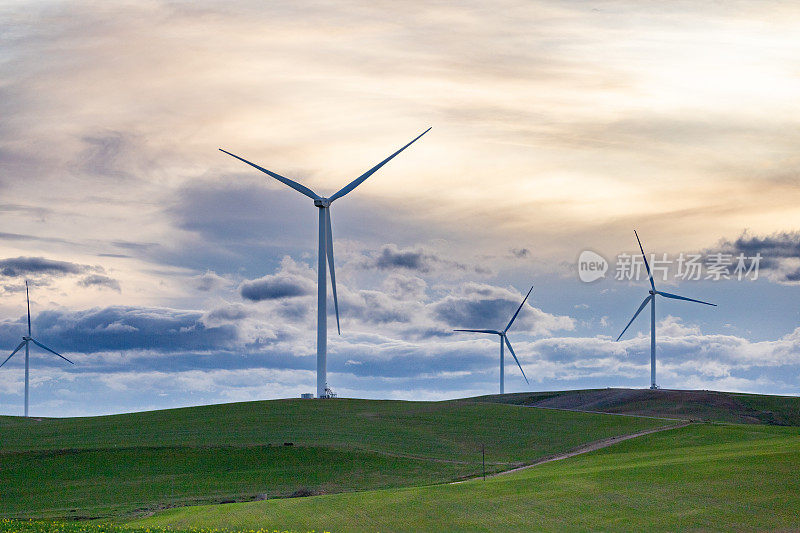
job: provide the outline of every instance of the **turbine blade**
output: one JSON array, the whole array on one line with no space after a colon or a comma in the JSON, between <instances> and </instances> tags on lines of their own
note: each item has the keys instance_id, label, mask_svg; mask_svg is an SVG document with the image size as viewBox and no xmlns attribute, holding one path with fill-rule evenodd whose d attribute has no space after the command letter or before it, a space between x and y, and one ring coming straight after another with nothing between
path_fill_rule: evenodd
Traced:
<instances>
[{"instance_id":1,"label":"turbine blade","mask_svg":"<svg viewBox=\"0 0 800 533\"><path fill-rule=\"evenodd\" d=\"M339 198L344 196L354 189L378 170L396 156L412 144L429 131L430 131L430 127L410 142L401 148L381 162L357 178L337 192L328 199L332 202Z\"/></svg>"},{"instance_id":2,"label":"turbine blade","mask_svg":"<svg viewBox=\"0 0 800 533\"><path fill-rule=\"evenodd\" d=\"M632 323L644 308L650 301L653 295L649 295L642 303L636 312L633 317L626 326L625 328L616 340L618 342L624 333L625 333Z\"/></svg>"},{"instance_id":3,"label":"turbine blade","mask_svg":"<svg viewBox=\"0 0 800 533\"><path fill-rule=\"evenodd\" d=\"M15 349L0 366L1 367L23 347L26 343L26 341L22 341Z\"/></svg>"},{"instance_id":4,"label":"turbine blade","mask_svg":"<svg viewBox=\"0 0 800 533\"><path fill-rule=\"evenodd\" d=\"M327 238L327 258L330 272L332 289L337 323L337 331L341 336L338 302L334 263L333 243L332 236L332 230L330 213L330 209L326 207L326 224L327 228L326 232Z\"/></svg>"},{"instance_id":5,"label":"turbine blade","mask_svg":"<svg viewBox=\"0 0 800 533\"><path fill-rule=\"evenodd\" d=\"M65 360L71 364L75 364L73 362L57 352L47 347L34 339L29 339L34 343L41 348L50 352L56 355Z\"/></svg>"},{"instance_id":6,"label":"turbine blade","mask_svg":"<svg viewBox=\"0 0 800 533\"><path fill-rule=\"evenodd\" d=\"M313 199L320 199L321 197L308 188L296 182L271 171L244 159L221 148L219 150L263 172L303 194Z\"/></svg>"},{"instance_id":7,"label":"turbine blade","mask_svg":"<svg viewBox=\"0 0 800 533\"><path fill-rule=\"evenodd\" d=\"M31 334L31 323L30 308L29 291L28 286L28 282L27 279L25 282L26 286L26 290L27 312L28 335L30 338Z\"/></svg>"},{"instance_id":8,"label":"turbine blade","mask_svg":"<svg viewBox=\"0 0 800 533\"><path fill-rule=\"evenodd\" d=\"M527 377L524 372L518 359L512 347L510 341L506 338L508 337L503 336L503 338L508 348L518 365L521 371L523 376L528 384L529 384L529 382Z\"/></svg>"},{"instance_id":9,"label":"turbine blade","mask_svg":"<svg viewBox=\"0 0 800 533\"><path fill-rule=\"evenodd\" d=\"M654 282L644 251L640 240L638 236L638 233L634 230L644 261L647 271L652 289L655 291L655 287Z\"/></svg>"},{"instance_id":10,"label":"turbine blade","mask_svg":"<svg viewBox=\"0 0 800 533\"><path fill-rule=\"evenodd\" d=\"M493 330L475 329L455 329L452 331L463 332L475 332L479 333L496 334L500 335L502 333L501 332Z\"/></svg>"},{"instance_id":11,"label":"turbine blade","mask_svg":"<svg viewBox=\"0 0 800 533\"><path fill-rule=\"evenodd\" d=\"M699 303L711 306L717 306L716 304L689 298L673 294L657 291L657 294L664 296L668 298L682 300Z\"/></svg>"},{"instance_id":12,"label":"turbine blade","mask_svg":"<svg viewBox=\"0 0 800 533\"><path fill-rule=\"evenodd\" d=\"M517 317L525 302L529 296L533 289L533 286L532 286L520 305L515 313L504 330L503 331L504 333L507 332Z\"/></svg>"}]
</instances>

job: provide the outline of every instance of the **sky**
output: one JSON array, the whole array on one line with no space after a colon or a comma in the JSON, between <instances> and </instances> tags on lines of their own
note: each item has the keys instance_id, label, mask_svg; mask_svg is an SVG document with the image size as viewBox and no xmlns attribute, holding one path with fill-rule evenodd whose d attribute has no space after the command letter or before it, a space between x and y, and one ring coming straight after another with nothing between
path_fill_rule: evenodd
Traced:
<instances>
[{"instance_id":1,"label":"sky","mask_svg":"<svg viewBox=\"0 0 800 533\"><path fill-rule=\"evenodd\" d=\"M34 338L74 360L74 366L34 347L31 352L31 415L80 416L235 401L296 397L315 390L317 212L310 199L221 152L223 148L329 196L426 129L432 130L331 208L342 335L329 318L328 383L342 397L439 400L499 392L499 349L495 337L452 332L454 328L503 329L531 285L535 289L508 334L530 383L506 357L506 391L649 386L649 315L642 313L619 342L614 342L647 294L634 228L651 260L659 261L658 289L718 304L717 308L663 298L657 302L658 382L663 387L797 395L800 388L800 157L796 148L800 139L800 7L794 2L503 1L495 2L102 2L0 1L0 345L10 353L25 332L25 279L30 283ZM0 369L0 415L22 414L25 359L18 353ZM608 270L596 281L582 281L578 258L586 251L598 254ZM697 277L684 267L690 258L702 268ZM748 271L735 272L739 257Z\"/></svg>"}]
</instances>

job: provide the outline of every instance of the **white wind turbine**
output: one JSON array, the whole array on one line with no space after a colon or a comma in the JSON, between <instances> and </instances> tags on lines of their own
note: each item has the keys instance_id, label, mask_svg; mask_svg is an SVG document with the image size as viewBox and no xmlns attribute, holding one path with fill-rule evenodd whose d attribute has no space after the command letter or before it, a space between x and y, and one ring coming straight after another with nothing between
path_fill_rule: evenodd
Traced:
<instances>
[{"instance_id":1,"label":"white wind turbine","mask_svg":"<svg viewBox=\"0 0 800 533\"><path fill-rule=\"evenodd\" d=\"M504 344L508 348L521 371L523 376L528 384L530 384L513 349L511 344L506 335L507 332L513 323L533 289L532 286L515 313L504 330L500 331L495 330L477 329L456 329L453 331L466 332L473 332L499 335L500 341L500 394L504 394Z\"/></svg>"},{"instance_id":2,"label":"white wind turbine","mask_svg":"<svg viewBox=\"0 0 800 533\"><path fill-rule=\"evenodd\" d=\"M327 397L326 357L327 349L327 315L326 258L330 269L331 281L337 324L337 329L340 335L339 316L335 277L330 208L331 203L349 193L383 166L430 130L430 127L410 142L373 167L328 198L320 196L310 189L296 182L264 168L227 151L220 148L221 151L263 172L312 199L319 210L318 286L317 341L317 397L322 398Z\"/></svg>"},{"instance_id":3,"label":"white wind turbine","mask_svg":"<svg viewBox=\"0 0 800 533\"><path fill-rule=\"evenodd\" d=\"M618 342L632 323L648 303L650 303L651 315L651 389L657 389L656 378L656 333L655 304L656 296L660 295L668 298L698 303L711 306L716 306L716 304L706 302L656 290L653 277L650 270L641 242L638 237L638 233L634 229L634 232L642 254L649 278L651 289L648 297L646 297L636 312L617 339Z\"/></svg>"},{"instance_id":4,"label":"white wind turbine","mask_svg":"<svg viewBox=\"0 0 800 533\"><path fill-rule=\"evenodd\" d=\"M28 283L26 280L27 319L28 331L27 336L23 336L22 341L9 356L0 366L1 367L9 360L24 346L25 348L25 378L24 401L24 416L28 418L29 408L29 343L32 342L43 349L54 354L72 364L74 363L62 355L49 348L32 338L31 327L30 305L28 289Z\"/></svg>"}]
</instances>

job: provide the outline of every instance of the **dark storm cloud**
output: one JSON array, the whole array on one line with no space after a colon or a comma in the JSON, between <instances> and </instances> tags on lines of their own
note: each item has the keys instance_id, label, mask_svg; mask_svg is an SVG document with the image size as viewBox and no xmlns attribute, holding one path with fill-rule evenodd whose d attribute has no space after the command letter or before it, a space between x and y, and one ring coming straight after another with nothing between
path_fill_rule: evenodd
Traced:
<instances>
[{"instance_id":1,"label":"dark storm cloud","mask_svg":"<svg viewBox=\"0 0 800 533\"><path fill-rule=\"evenodd\" d=\"M29 275L44 275L57 276L73 274L80 274L94 270L98 270L98 267L48 259L41 257L19 257L0 260L0 275L8 277L17 277Z\"/></svg>"},{"instance_id":2,"label":"dark storm cloud","mask_svg":"<svg viewBox=\"0 0 800 533\"><path fill-rule=\"evenodd\" d=\"M447 297L433 306L434 316L449 326L467 328L494 328L503 329L514 313L514 302L509 299L501 297L493 297L482 299Z\"/></svg>"},{"instance_id":3,"label":"dark storm cloud","mask_svg":"<svg viewBox=\"0 0 800 533\"><path fill-rule=\"evenodd\" d=\"M746 232L733 241L723 241L722 248L731 250L734 253L743 253L750 256L760 253L764 258L761 264L768 265L772 265L776 259L787 258L800 258L800 231L792 232L781 232L762 237L750 235Z\"/></svg>"},{"instance_id":4,"label":"dark storm cloud","mask_svg":"<svg viewBox=\"0 0 800 533\"><path fill-rule=\"evenodd\" d=\"M431 254L426 254L417 250L398 250L397 247L389 245L384 247L375 261L375 266L380 269L386 269L403 268L411 270L416 270L425 273L429 272L432 268L431 264L438 262L438 258Z\"/></svg>"},{"instance_id":5,"label":"dark storm cloud","mask_svg":"<svg viewBox=\"0 0 800 533\"><path fill-rule=\"evenodd\" d=\"M714 253L730 254L734 256L734 263L741 253L748 259L760 255L759 272L768 276L775 281L793 283L800 281L800 238L800 231L793 231L789 232L779 232L764 236L755 236L745 232L734 240L723 239L715 249L706 250L705 254ZM752 262L748 260L747 266Z\"/></svg>"},{"instance_id":6,"label":"dark storm cloud","mask_svg":"<svg viewBox=\"0 0 800 533\"><path fill-rule=\"evenodd\" d=\"M118 280L112 278L104 275L94 274L83 278L77 283L83 287L91 287L106 288L121 292L121 288Z\"/></svg>"},{"instance_id":7,"label":"dark storm cloud","mask_svg":"<svg viewBox=\"0 0 800 533\"><path fill-rule=\"evenodd\" d=\"M524 295L508 289L486 284L466 283L459 290L444 297L429 306L434 318L452 328L504 329L524 298ZM520 333L525 332L537 335L550 335L557 330L571 330L575 328L575 322L571 317L549 314L533 306L529 298L523 307L513 325L514 331Z\"/></svg>"},{"instance_id":8,"label":"dark storm cloud","mask_svg":"<svg viewBox=\"0 0 800 533\"><path fill-rule=\"evenodd\" d=\"M202 320L202 313L164 308L152 308L125 306L114 306L78 311L58 310L44 311L33 317L33 330L34 336L54 348L69 352L93 353L102 351L149 350L160 352L225 349L237 340L237 330L231 326L207 327ZM4 346L11 346L24 330L24 317L15 322L5 321L0 323L0 340Z\"/></svg>"},{"instance_id":9,"label":"dark storm cloud","mask_svg":"<svg viewBox=\"0 0 800 533\"><path fill-rule=\"evenodd\" d=\"M251 301L275 300L309 295L314 293L315 286L313 281L303 277L295 275L283 273L265 276L259 279L246 281L241 284L239 289L242 297Z\"/></svg>"},{"instance_id":10,"label":"dark storm cloud","mask_svg":"<svg viewBox=\"0 0 800 533\"><path fill-rule=\"evenodd\" d=\"M425 274L437 271L447 271L472 272L478 274L487 275L491 274L491 269L478 265L472 266L446 259L435 253L419 248L401 248L394 244L385 244L366 266L383 270L409 270Z\"/></svg>"}]
</instances>

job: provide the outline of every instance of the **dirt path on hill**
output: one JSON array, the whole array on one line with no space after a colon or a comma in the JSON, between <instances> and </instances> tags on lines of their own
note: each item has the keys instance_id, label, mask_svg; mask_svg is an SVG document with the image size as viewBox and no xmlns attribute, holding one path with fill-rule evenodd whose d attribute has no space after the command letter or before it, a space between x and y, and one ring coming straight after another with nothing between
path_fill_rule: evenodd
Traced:
<instances>
[{"instance_id":1,"label":"dirt path on hill","mask_svg":"<svg viewBox=\"0 0 800 533\"><path fill-rule=\"evenodd\" d=\"M547 456L540 459L530 464L504 471L487 475L486 478L501 476L527 469L543 464L564 459L608 447L620 442L654 433L681 428L689 425L692 423L687 421L679 424L646 430L626 435L617 436L604 439L583 445L563 453ZM457 484L481 478L481 475L467 480L457 481L450 484Z\"/></svg>"}]
</instances>

